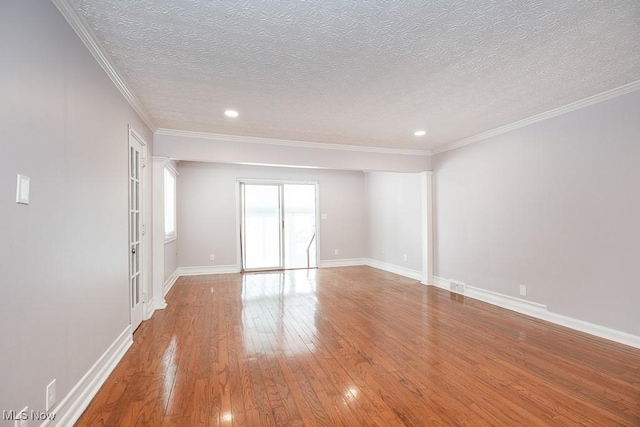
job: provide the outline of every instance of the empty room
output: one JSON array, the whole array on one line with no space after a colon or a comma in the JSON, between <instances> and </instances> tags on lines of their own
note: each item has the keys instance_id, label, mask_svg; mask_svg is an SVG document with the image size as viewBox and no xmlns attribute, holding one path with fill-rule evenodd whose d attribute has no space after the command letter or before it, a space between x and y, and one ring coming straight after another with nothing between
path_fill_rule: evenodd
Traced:
<instances>
[{"instance_id":1,"label":"empty room","mask_svg":"<svg viewBox=\"0 0 640 427\"><path fill-rule=\"evenodd\" d=\"M637 0L433 1L205 1L3 0L0 4L0 219L0 297L0 426L557 426L640 426L640 4Z\"/></svg>"}]
</instances>

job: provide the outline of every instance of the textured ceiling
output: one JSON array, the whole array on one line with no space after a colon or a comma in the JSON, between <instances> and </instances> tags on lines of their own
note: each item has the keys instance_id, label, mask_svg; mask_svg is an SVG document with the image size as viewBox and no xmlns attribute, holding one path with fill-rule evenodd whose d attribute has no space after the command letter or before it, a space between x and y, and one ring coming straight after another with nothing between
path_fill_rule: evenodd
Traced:
<instances>
[{"instance_id":1,"label":"textured ceiling","mask_svg":"<svg viewBox=\"0 0 640 427\"><path fill-rule=\"evenodd\" d=\"M72 0L121 76L159 127L183 130L270 138L409 149L429 149L487 131L591 96L640 79L640 0L577 1L559 0L507 1L362 1L182 0ZM239 110L239 119L224 118L223 111L229 107ZM413 137L414 129L427 129L426 137Z\"/></svg>"}]
</instances>

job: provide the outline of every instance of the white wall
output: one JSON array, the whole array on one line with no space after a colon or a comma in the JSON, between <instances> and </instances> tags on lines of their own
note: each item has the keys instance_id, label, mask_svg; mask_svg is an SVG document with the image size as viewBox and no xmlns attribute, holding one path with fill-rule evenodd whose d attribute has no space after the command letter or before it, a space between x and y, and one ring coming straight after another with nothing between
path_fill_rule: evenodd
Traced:
<instances>
[{"instance_id":1,"label":"white wall","mask_svg":"<svg viewBox=\"0 0 640 427\"><path fill-rule=\"evenodd\" d=\"M2 94L0 105L0 219L0 269L2 273L0 323L0 409L21 409L27 405L32 409L44 410L45 385L56 377L58 402L62 399L125 329L129 324L128 259L128 124L132 125L150 144L152 136L50 1L3 0L0 4L0 46ZM15 204L17 172L31 177L31 203L27 206Z\"/></svg>"},{"instance_id":2,"label":"white wall","mask_svg":"<svg viewBox=\"0 0 640 427\"><path fill-rule=\"evenodd\" d=\"M421 174L413 173L401 173L367 172L365 176L365 182L368 216L368 244L367 253L369 258L394 265L422 272L422 196L422 179ZM403 259L407 254L407 261Z\"/></svg>"},{"instance_id":3,"label":"white wall","mask_svg":"<svg viewBox=\"0 0 640 427\"><path fill-rule=\"evenodd\" d=\"M180 162L178 169L180 173L178 199L178 250L180 267L195 267L237 264L236 208L236 182L237 178L319 181L319 208L322 213L327 213L328 218L320 222L322 254L321 260L360 258L366 255L366 216L364 194L364 176L363 172L312 169L268 167L194 162ZM215 261L209 261L209 254L215 254ZM334 249L339 249L339 255L334 255Z\"/></svg>"},{"instance_id":4,"label":"white wall","mask_svg":"<svg viewBox=\"0 0 640 427\"><path fill-rule=\"evenodd\" d=\"M177 239L170 242L164 244L164 282L175 272L178 267L178 241Z\"/></svg>"},{"instance_id":5,"label":"white wall","mask_svg":"<svg viewBox=\"0 0 640 427\"><path fill-rule=\"evenodd\" d=\"M206 137L206 134L190 133L185 133L178 135L167 134L160 131L154 135L154 155L180 160L225 163L239 163L269 165L318 167L339 170L374 171L419 172L431 169L431 157L427 155L415 155L405 154L324 149L309 147L299 147L232 141Z\"/></svg>"},{"instance_id":6,"label":"white wall","mask_svg":"<svg viewBox=\"0 0 640 427\"><path fill-rule=\"evenodd\" d=\"M435 182L435 275L465 282L470 285L518 297L518 285L528 286L529 300L548 305L550 311L640 336L640 290L638 272L640 256L640 91L513 131L481 142L433 156Z\"/></svg>"}]
</instances>

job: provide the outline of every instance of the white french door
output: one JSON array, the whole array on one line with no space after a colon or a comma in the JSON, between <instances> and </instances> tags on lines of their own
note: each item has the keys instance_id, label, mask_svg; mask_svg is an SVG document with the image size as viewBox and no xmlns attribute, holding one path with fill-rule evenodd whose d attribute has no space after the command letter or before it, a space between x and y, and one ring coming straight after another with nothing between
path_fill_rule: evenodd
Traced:
<instances>
[{"instance_id":1,"label":"white french door","mask_svg":"<svg viewBox=\"0 0 640 427\"><path fill-rule=\"evenodd\" d=\"M129 267L129 272L131 324L133 332L139 326L143 319L144 314L142 265L143 261L142 253L143 229L142 221L143 199L142 184L143 170L143 145L134 137L129 139Z\"/></svg>"},{"instance_id":2,"label":"white french door","mask_svg":"<svg viewBox=\"0 0 640 427\"><path fill-rule=\"evenodd\" d=\"M253 271L304 268L317 268L317 242L316 233L317 216L316 183L308 183L240 182L241 222L240 232L242 267L244 271Z\"/></svg>"}]
</instances>

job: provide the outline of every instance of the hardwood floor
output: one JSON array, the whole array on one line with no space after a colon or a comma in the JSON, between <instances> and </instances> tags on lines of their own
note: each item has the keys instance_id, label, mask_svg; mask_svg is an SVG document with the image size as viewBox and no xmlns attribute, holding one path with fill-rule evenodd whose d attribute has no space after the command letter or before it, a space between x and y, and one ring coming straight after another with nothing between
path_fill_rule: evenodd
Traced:
<instances>
[{"instance_id":1,"label":"hardwood floor","mask_svg":"<svg viewBox=\"0 0 640 427\"><path fill-rule=\"evenodd\" d=\"M134 344L96 396L76 426L290 426L326 426L545 425L640 426L640 351L518 314L369 267L352 267L272 273L182 277L166 298L169 305L140 326L134 337Z\"/></svg>"}]
</instances>

